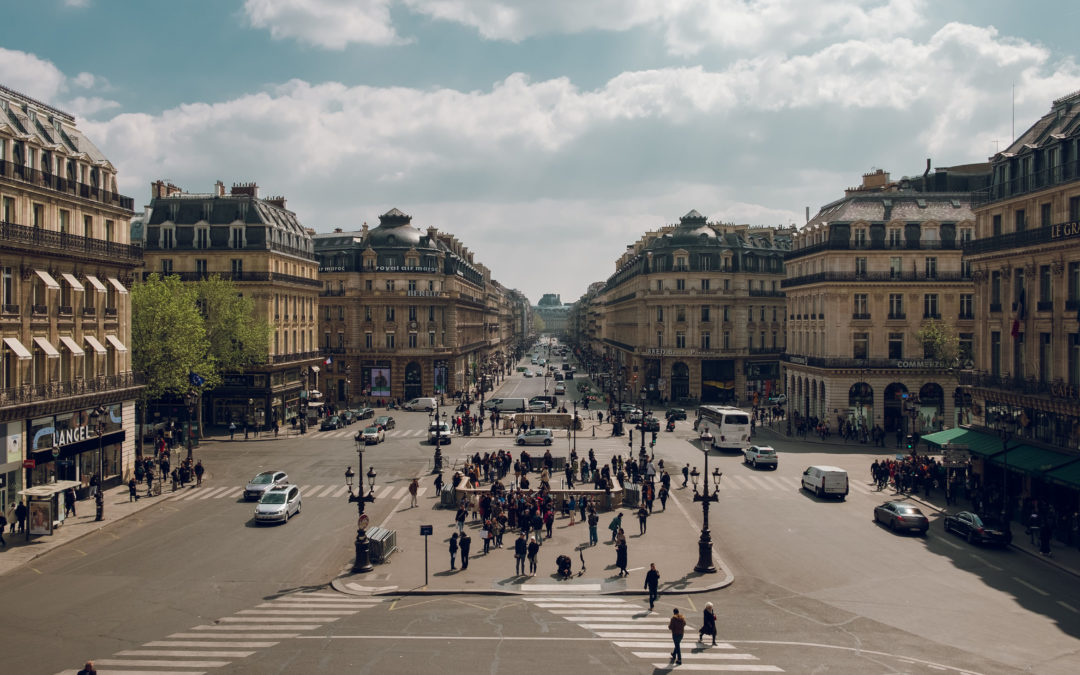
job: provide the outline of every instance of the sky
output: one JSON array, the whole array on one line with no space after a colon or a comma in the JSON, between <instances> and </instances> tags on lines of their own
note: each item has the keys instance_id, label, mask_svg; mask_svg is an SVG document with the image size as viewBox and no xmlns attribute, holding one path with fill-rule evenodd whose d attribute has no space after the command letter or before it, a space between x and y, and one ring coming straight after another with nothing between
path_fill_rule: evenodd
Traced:
<instances>
[{"instance_id":1,"label":"sky","mask_svg":"<svg viewBox=\"0 0 1080 675\"><path fill-rule=\"evenodd\" d=\"M1080 18L1080 5L1070 1L784 0L149 0L0 0L0 83L76 115L78 125L118 168L120 191L145 205L153 179L169 180L190 192L209 192L215 182L258 182L262 195L284 195L302 223L318 232L358 229L394 207L412 215L414 225L454 233L501 284L522 291L535 304L545 292L571 302L615 272L616 259L641 236L695 209L717 222L797 226L875 168L899 176L921 174L929 157L935 167L985 161L1048 111L1052 100L1080 89L1074 27Z\"/></svg>"}]
</instances>

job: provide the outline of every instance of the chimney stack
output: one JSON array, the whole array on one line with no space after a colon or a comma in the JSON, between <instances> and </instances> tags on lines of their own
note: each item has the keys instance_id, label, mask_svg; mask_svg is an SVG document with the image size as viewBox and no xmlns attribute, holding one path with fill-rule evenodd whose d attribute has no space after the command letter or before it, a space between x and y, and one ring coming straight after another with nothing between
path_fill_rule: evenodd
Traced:
<instances>
[{"instance_id":1,"label":"chimney stack","mask_svg":"<svg viewBox=\"0 0 1080 675\"><path fill-rule=\"evenodd\" d=\"M225 187L222 181L218 180L215 184L215 192L216 196L221 197L225 196Z\"/></svg>"},{"instance_id":2,"label":"chimney stack","mask_svg":"<svg viewBox=\"0 0 1080 675\"><path fill-rule=\"evenodd\" d=\"M259 189L257 184L253 182L249 183L234 183L231 188L231 195L247 195L257 199L259 198Z\"/></svg>"},{"instance_id":3,"label":"chimney stack","mask_svg":"<svg viewBox=\"0 0 1080 675\"><path fill-rule=\"evenodd\" d=\"M281 196L274 196L272 197L268 197L265 201L269 203L282 209L286 209L286 201L285 197Z\"/></svg>"}]
</instances>

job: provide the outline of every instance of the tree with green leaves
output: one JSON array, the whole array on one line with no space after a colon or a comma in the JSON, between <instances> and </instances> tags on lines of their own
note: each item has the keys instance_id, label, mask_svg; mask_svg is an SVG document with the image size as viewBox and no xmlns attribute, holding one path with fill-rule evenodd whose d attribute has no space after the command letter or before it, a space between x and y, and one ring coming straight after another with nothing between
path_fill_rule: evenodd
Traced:
<instances>
[{"instance_id":1,"label":"tree with green leaves","mask_svg":"<svg viewBox=\"0 0 1080 675\"><path fill-rule=\"evenodd\" d=\"M916 334L916 338L923 347L925 356L944 363L951 366L959 356L959 338L953 327L937 320L930 320L925 322Z\"/></svg>"},{"instance_id":2,"label":"tree with green leaves","mask_svg":"<svg viewBox=\"0 0 1080 675\"><path fill-rule=\"evenodd\" d=\"M546 323L540 315L534 313L532 320L533 331L537 334L542 334L546 329Z\"/></svg>"},{"instance_id":3,"label":"tree with green leaves","mask_svg":"<svg viewBox=\"0 0 1080 675\"><path fill-rule=\"evenodd\" d=\"M258 316L252 299L241 294L233 282L215 275L197 282L195 289L198 306L203 317L210 353L218 369L222 372L242 372L250 366L266 362L269 354L269 343L272 327L268 322Z\"/></svg>"}]
</instances>

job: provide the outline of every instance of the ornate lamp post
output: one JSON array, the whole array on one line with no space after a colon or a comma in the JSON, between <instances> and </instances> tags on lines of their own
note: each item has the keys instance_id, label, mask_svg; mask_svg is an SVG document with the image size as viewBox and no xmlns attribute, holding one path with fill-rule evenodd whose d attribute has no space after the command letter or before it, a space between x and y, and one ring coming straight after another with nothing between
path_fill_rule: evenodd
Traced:
<instances>
[{"instance_id":1,"label":"ornate lamp post","mask_svg":"<svg viewBox=\"0 0 1080 675\"><path fill-rule=\"evenodd\" d=\"M105 417L108 413L106 406L99 406L90 412L90 418L99 441L98 463L99 467L98 476L98 484L95 493L96 521L103 521L104 517L104 504L103 493L104 471L103 433L106 426Z\"/></svg>"},{"instance_id":2,"label":"ornate lamp post","mask_svg":"<svg viewBox=\"0 0 1080 675\"><path fill-rule=\"evenodd\" d=\"M708 519L709 503L719 501L717 492L722 473L717 467L711 475L714 485L713 493L709 494L708 481L708 450L704 440L700 440L705 457L705 476L702 493L698 493L697 486L700 475L695 466L691 472L691 476L694 487L693 501L702 503L703 524L698 544L699 548L699 559L694 571L701 573L716 573L716 568L713 563L711 538Z\"/></svg>"},{"instance_id":3,"label":"ornate lamp post","mask_svg":"<svg viewBox=\"0 0 1080 675\"><path fill-rule=\"evenodd\" d=\"M646 392L643 387L640 392L640 434L641 438L640 445L640 457L647 457L645 446L645 408Z\"/></svg>"},{"instance_id":4,"label":"ornate lamp post","mask_svg":"<svg viewBox=\"0 0 1080 675\"><path fill-rule=\"evenodd\" d=\"M187 422L187 431L185 437L186 443L187 459L191 461L193 454L192 431L192 418L194 415L199 395L197 391L193 389L185 393L185 402L187 406L188 417Z\"/></svg>"},{"instance_id":5,"label":"ornate lamp post","mask_svg":"<svg viewBox=\"0 0 1080 675\"><path fill-rule=\"evenodd\" d=\"M373 487L376 475L373 467L369 469L367 475L369 483L369 494L364 495L363 482L363 451L365 447L365 442L359 432L355 438L359 461L359 470L361 477L357 482L357 495L352 493L352 484L354 476L350 468L346 470L345 478L350 491L349 502L354 501L358 503L358 524L355 545L355 558L352 572L357 573L364 573L372 571L373 567L370 561L369 541L366 532L368 518L365 513L365 503L374 501Z\"/></svg>"}]
</instances>

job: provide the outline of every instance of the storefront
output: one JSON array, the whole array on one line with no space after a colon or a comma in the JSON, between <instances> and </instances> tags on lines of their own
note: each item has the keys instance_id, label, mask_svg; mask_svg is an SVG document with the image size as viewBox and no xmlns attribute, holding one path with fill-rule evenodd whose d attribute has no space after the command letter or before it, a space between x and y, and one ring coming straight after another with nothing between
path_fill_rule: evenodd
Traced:
<instances>
[{"instance_id":1,"label":"storefront","mask_svg":"<svg viewBox=\"0 0 1080 675\"><path fill-rule=\"evenodd\" d=\"M23 454L22 433L24 426L21 421L0 423L0 434L3 438L4 447L0 452L0 503L5 509L14 501L16 496L23 486Z\"/></svg>"},{"instance_id":2,"label":"storefront","mask_svg":"<svg viewBox=\"0 0 1080 675\"><path fill-rule=\"evenodd\" d=\"M83 409L67 413L36 418L28 422L26 459L29 479L28 487L49 484L59 481L77 481L80 486L80 498L88 496L91 479L95 475L102 475L102 486L109 487L121 484L123 473L123 445L125 438L122 415L123 404L117 403L97 410Z\"/></svg>"}]
</instances>

